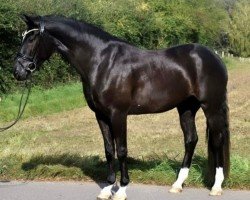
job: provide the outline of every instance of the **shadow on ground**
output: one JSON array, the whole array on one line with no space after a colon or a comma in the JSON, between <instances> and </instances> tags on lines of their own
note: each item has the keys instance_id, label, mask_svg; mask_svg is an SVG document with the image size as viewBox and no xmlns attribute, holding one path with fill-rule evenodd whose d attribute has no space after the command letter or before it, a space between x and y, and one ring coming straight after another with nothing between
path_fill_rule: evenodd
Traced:
<instances>
[{"instance_id":1,"label":"shadow on ground","mask_svg":"<svg viewBox=\"0 0 250 200\"><path fill-rule=\"evenodd\" d=\"M41 165L51 166L56 165L61 165L67 167L74 167L78 168L87 176L97 183L103 182L106 178L107 171L106 162L102 161L99 156L94 156L82 157L78 155L61 154L63 155L36 156L30 159L29 161L22 164L22 169L25 171L30 171L35 169ZM144 172L155 169L164 162L167 162L174 172L177 172L181 165L181 162L169 158L165 159L151 159L143 160L131 158L128 158L128 165L130 170L139 170ZM208 183L206 180L206 168L207 160L203 157L196 155L193 159L193 163L192 167L194 167L197 171L201 171L201 179L203 180L203 184L208 187ZM115 164L118 165L118 163Z\"/></svg>"}]
</instances>

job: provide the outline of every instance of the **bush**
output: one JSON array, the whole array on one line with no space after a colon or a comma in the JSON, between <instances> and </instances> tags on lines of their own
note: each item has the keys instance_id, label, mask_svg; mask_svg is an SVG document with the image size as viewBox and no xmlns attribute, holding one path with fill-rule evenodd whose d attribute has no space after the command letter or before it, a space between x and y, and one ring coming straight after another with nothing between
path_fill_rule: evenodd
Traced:
<instances>
[{"instance_id":1,"label":"bush","mask_svg":"<svg viewBox=\"0 0 250 200\"><path fill-rule=\"evenodd\" d=\"M245 57L249 57L250 55L250 28L249 24L250 20L250 14L249 16L250 10L250 4L249 0L241 0L236 2L235 7L235 8L232 13L228 25L227 30L229 38L230 44L230 50L236 55Z\"/></svg>"},{"instance_id":2,"label":"bush","mask_svg":"<svg viewBox=\"0 0 250 200\"><path fill-rule=\"evenodd\" d=\"M0 47L0 72L1 92L9 91L15 87L16 83L12 77L12 72L13 58L20 45L20 38L21 32L25 29L25 25L20 18L20 13L43 15L47 15L51 14L58 15L63 15L92 23L100 27L114 35L142 48L153 49L165 48L174 45L186 43L195 42L203 44L213 48L220 49L222 44L222 35L224 40L227 35L225 29L228 19L228 15L222 0L215 0L119 0L73 0L69 1L57 0L0 0L0 36L1 40ZM46 63L42 70L35 76L35 83L43 87L50 87L57 83L71 81L78 78L75 72L57 56L54 56L50 63Z\"/></svg>"},{"instance_id":3,"label":"bush","mask_svg":"<svg viewBox=\"0 0 250 200\"><path fill-rule=\"evenodd\" d=\"M17 26L15 26L17 23L17 17L16 17L18 13L14 6L4 1L5 2L1 2L0 7L0 57L0 91L5 92L7 92L12 84L13 84L13 79L10 75L12 72L12 67L11 67L15 53L16 53L17 49L18 40L17 36L18 34L18 30Z\"/></svg>"}]
</instances>

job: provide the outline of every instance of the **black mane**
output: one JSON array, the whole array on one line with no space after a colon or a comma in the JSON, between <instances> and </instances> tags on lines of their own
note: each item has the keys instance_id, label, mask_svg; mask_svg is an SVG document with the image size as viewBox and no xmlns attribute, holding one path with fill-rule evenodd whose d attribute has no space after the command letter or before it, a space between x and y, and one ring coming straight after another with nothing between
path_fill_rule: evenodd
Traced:
<instances>
[{"instance_id":1,"label":"black mane","mask_svg":"<svg viewBox=\"0 0 250 200\"><path fill-rule=\"evenodd\" d=\"M80 34L83 33L92 35L105 41L119 41L125 43L129 43L117 37L112 35L105 31L101 28L87 22L73 19L74 18L67 18L63 16L48 15L43 17L47 22L52 22L52 23L56 22L57 23L61 23L69 26Z\"/></svg>"}]
</instances>

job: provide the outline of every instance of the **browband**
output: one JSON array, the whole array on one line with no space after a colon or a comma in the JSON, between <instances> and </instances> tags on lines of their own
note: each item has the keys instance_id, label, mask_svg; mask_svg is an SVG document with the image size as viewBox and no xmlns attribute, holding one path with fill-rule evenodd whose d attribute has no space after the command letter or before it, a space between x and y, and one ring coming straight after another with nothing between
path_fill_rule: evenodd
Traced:
<instances>
[{"instance_id":1,"label":"browband","mask_svg":"<svg viewBox=\"0 0 250 200\"><path fill-rule=\"evenodd\" d=\"M22 33L23 41L25 39L26 35L30 33L30 32L39 31L39 29L35 28L37 29L32 29L27 31L27 30Z\"/></svg>"},{"instance_id":2,"label":"browband","mask_svg":"<svg viewBox=\"0 0 250 200\"><path fill-rule=\"evenodd\" d=\"M40 20L40 29L36 28L32 29L27 31L27 30L22 33L23 41L25 39L26 35L30 33L31 32L35 31L39 31L41 35L44 33L45 29L45 24L43 20L42 19L41 17Z\"/></svg>"}]
</instances>

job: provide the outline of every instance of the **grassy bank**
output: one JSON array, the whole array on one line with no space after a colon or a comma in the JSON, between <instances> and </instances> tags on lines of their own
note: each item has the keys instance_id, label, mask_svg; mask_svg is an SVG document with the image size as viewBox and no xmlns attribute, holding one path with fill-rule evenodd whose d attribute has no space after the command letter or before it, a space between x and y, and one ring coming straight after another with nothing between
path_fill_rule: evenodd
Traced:
<instances>
[{"instance_id":1,"label":"grassy bank","mask_svg":"<svg viewBox=\"0 0 250 200\"><path fill-rule=\"evenodd\" d=\"M0 134L0 180L11 180L15 179L32 180L49 180L106 181L106 169L103 142L94 114L85 104L82 98L82 91L80 83L70 85L60 86L47 91L33 90L25 115L24 119L11 129L6 132ZM176 109L165 113L149 115L129 116L128 121L128 132L129 172L132 182L171 185L175 179L181 164L184 152L183 137L179 124L178 115ZM250 189L249 167L250 159L249 143L250 121L250 93L247 85L250 81L250 72L249 63L238 62L237 60L228 61L230 67L229 74L228 97L230 112L231 146L231 172L230 177L225 183L225 187ZM207 151L207 145L205 141L205 121L203 113L199 111L196 118L196 122L199 138L189 178L186 183L187 186L208 186L206 181ZM12 118L10 106L14 109L18 101L18 97L13 94L12 98L8 97L1 102L0 116L6 121Z\"/></svg>"},{"instance_id":2,"label":"grassy bank","mask_svg":"<svg viewBox=\"0 0 250 200\"><path fill-rule=\"evenodd\" d=\"M106 180L106 164L103 158L97 155L87 156L82 156L79 154L62 154L46 155L35 155L28 159L21 156L13 155L6 157L0 159L0 179L3 180L52 180L57 181L61 180L90 181L102 182ZM135 183L140 183L164 185L170 185L175 181L178 170L181 164L181 161L162 156L155 158L144 158L146 159L132 158L128 158L129 172L131 181ZM246 189L250 189L249 184L250 184L247 178L249 173L249 160L238 156L233 156L231 159L232 164L230 178L224 183L224 187L229 188ZM186 186L206 187L210 187L210 185L207 181L206 176L206 168L207 160L202 156L196 155L193 160L193 164L190 172L189 177L185 183ZM118 170L118 161L116 164Z\"/></svg>"},{"instance_id":3,"label":"grassy bank","mask_svg":"<svg viewBox=\"0 0 250 200\"><path fill-rule=\"evenodd\" d=\"M32 88L28 103L24 113L23 118L38 116L44 116L50 114L56 113L82 107L86 105L86 103L83 97L82 87L81 83L72 83L70 84L57 86L51 89L44 90L37 88ZM15 118L18 111L18 107L20 100L21 96L20 92L2 97L2 101L0 103L0 122L4 122L13 120Z\"/></svg>"}]
</instances>

